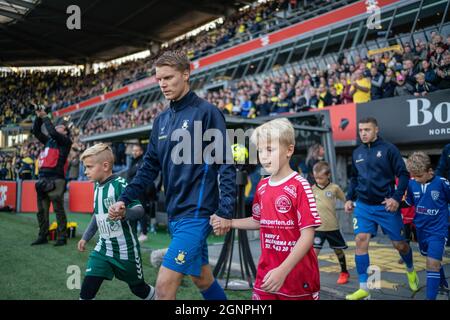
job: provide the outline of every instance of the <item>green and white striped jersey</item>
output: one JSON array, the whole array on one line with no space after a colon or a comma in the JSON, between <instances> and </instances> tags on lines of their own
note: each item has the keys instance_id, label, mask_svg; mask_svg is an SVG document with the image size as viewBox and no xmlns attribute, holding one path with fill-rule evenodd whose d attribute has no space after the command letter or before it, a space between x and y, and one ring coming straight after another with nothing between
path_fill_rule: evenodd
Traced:
<instances>
[{"instance_id":1,"label":"green and white striped jersey","mask_svg":"<svg viewBox=\"0 0 450 320\"><path fill-rule=\"evenodd\" d=\"M99 239L94 250L106 256L112 257L117 259L134 261L140 257L140 246L137 238L136 223L135 221L130 222L125 220L113 221L108 218L108 208L118 200L122 192L125 188L127 184L126 180L118 176L110 176L103 184L95 183L94 200L94 213L96 218L99 234ZM137 200L130 203L127 208L131 208L142 204Z\"/></svg>"}]
</instances>

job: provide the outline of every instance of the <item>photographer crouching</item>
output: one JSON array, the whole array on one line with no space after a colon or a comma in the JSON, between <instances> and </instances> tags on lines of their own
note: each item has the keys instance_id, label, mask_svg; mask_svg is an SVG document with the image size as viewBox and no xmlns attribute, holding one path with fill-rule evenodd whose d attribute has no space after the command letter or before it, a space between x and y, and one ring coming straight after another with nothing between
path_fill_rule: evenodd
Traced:
<instances>
[{"instance_id":1,"label":"photographer crouching","mask_svg":"<svg viewBox=\"0 0 450 320\"><path fill-rule=\"evenodd\" d=\"M37 200L37 204L38 210L37 217L39 225L39 235L37 239L32 245L44 244L48 242L47 238L49 231L49 214L50 202L52 202L54 210L56 214L57 226L57 240L55 246L62 246L67 244L67 232L66 228L67 222L64 206L65 179L65 175L68 165L67 159L72 145L67 121L55 127L46 113L44 105L35 106L36 117L33 124L32 132L39 141L45 145L44 151L40 154L38 163L39 169L38 180L36 184ZM46 133L42 133L42 128L45 128Z\"/></svg>"}]
</instances>

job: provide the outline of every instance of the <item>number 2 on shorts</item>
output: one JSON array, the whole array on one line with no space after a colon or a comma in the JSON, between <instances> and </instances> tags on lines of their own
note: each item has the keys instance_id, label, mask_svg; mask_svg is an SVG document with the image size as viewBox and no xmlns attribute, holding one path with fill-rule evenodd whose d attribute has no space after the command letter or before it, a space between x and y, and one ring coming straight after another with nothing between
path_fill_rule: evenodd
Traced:
<instances>
[{"instance_id":1,"label":"number 2 on shorts","mask_svg":"<svg viewBox=\"0 0 450 320\"><path fill-rule=\"evenodd\" d=\"M357 218L353 218L353 229L356 230L358 228L357 223Z\"/></svg>"}]
</instances>

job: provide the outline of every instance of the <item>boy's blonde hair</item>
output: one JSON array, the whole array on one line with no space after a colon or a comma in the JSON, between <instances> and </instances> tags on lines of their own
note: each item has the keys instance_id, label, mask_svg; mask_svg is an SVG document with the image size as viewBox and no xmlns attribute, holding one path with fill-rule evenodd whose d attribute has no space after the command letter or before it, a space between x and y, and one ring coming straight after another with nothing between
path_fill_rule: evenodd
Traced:
<instances>
[{"instance_id":1,"label":"boy's blonde hair","mask_svg":"<svg viewBox=\"0 0 450 320\"><path fill-rule=\"evenodd\" d=\"M250 139L251 143L257 146L259 142L263 139L269 141L274 141L278 140L280 144L282 144L286 146L295 145L295 134L294 129L291 122L286 118L279 118L270 121L264 124L257 127L253 133Z\"/></svg>"},{"instance_id":2,"label":"boy's blonde hair","mask_svg":"<svg viewBox=\"0 0 450 320\"><path fill-rule=\"evenodd\" d=\"M425 74L421 72L415 75L416 80L417 79L425 79Z\"/></svg>"},{"instance_id":3,"label":"boy's blonde hair","mask_svg":"<svg viewBox=\"0 0 450 320\"><path fill-rule=\"evenodd\" d=\"M107 144L103 143L98 143L100 144L94 144L96 145L90 147L83 152L80 158L81 162L82 161L89 157L94 157L96 162L107 162L111 165L111 169L113 167L114 163L114 156L112 150Z\"/></svg>"},{"instance_id":4,"label":"boy's blonde hair","mask_svg":"<svg viewBox=\"0 0 450 320\"><path fill-rule=\"evenodd\" d=\"M329 175L331 172L330 167L328 163L324 161L318 161L313 167L313 173L314 173L318 174L323 173L327 175Z\"/></svg>"},{"instance_id":5,"label":"boy's blonde hair","mask_svg":"<svg viewBox=\"0 0 450 320\"><path fill-rule=\"evenodd\" d=\"M423 152L413 152L408 158L406 162L406 166L408 171L413 174L418 174L422 173L427 172L432 168L431 161L429 156Z\"/></svg>"}]
</instances>

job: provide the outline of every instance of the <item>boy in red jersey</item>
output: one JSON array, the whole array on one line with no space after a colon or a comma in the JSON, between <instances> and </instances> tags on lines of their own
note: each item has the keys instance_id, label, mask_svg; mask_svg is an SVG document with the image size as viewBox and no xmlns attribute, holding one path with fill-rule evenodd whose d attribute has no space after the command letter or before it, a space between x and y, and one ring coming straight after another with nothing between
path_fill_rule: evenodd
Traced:
<instances>
[{"instance_id":1,"label":"boy in red jersey","mask_svg":"<svg viewBox=\"0 0 450 320\"><path fill-rule=\"evenodd\" d=\"M284 118L270 121L258 127L253 134L251 140L257 147L259 158L263 167L271 176L261 180L257 186L252 209L252 217L240 219L232 219L231 228L251 230L260 228L261 254L254 286L253 300L319 300L320 278L317 257L312 246L316 227L320 226L320 218L317 212L314 196L308 181L290 168L289 162L294 151L295 139L294 130L290 121ZM220 218L213 218L211 222L216 233L220 224Z\"/></svg>"}]
</instances>

